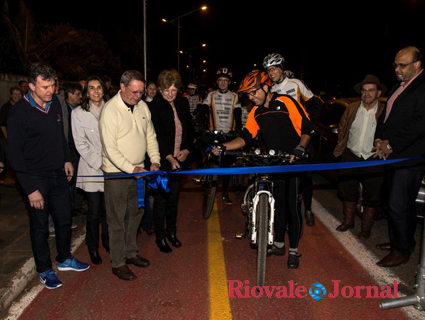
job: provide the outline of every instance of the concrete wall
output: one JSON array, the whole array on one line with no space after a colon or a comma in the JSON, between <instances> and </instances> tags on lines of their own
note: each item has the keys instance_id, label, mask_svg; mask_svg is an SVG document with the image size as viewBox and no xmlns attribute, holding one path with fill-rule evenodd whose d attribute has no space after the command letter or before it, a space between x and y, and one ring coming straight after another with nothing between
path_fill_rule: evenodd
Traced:
<instances>
[{"instance_id":1,"label":"concrete wall","mask_svg":"<svg viewBox=\"0 0 425 320\"><path fill-rule=\"evenodd\" d=\"M16 86L20 80L24 80L28 81L28 77L26 76L19 75L3 74L0 73L0 107L6 102L10 99L10 95L9 91L11 86Z\"/></svg>"}]
</instances>

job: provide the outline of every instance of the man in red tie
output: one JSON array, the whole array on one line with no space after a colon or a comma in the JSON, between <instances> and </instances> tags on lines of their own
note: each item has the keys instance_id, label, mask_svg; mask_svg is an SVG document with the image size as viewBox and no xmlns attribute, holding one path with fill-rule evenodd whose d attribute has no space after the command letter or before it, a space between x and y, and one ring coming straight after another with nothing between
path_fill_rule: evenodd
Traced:
<instances>
[{"instance_id":1,"label":"man in red tie","mask_svg":"<svg viewBox=\"0 0 425 320\"><path fill-rule=\"evenodd\" d=\"M397 159L414 157L425 153L425 76L422 63L423 55L416 47L407 47L397 52L393 65L398 82L389 94L386 109L379 118L375 136L375 156L384 159ZM377 249L387 250L391 252L376 264L382 267L394 267L407 262L416 244L414 238L416 227L416 213L415 202L425 171L425 162L422 158L400 162L387 167L388 204L388 218L390 243L378 244Z\"/></svg>"}]
</instances>

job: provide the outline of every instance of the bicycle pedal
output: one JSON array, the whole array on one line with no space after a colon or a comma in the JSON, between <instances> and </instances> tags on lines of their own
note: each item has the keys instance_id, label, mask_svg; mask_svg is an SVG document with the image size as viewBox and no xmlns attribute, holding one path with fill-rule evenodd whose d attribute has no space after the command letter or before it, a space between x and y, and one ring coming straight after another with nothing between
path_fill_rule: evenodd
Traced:
<instances>
[{"instance_id":1,"label":"bicycle pedal","mask_svg":"<svg viewBox=\"0 0 425 320\"><path fill-rule=\"evenodd\" d=\"M248 210L248 206L246 204L242 204L241 207L242 212L245 214L247 214Z\"/></svg>"},{"instance_id":2,"label":"bicycle pedal","mask_svg":"<svg viewBox=\"0 0 425 320\"><path fill-rule=\"evenodd\" d=\"M236 236L235 234L236 239L241 239L245 238L245 234L243 233L239 233L241 232L237 233L236 232Z\"/></svg>"}]
</instances>

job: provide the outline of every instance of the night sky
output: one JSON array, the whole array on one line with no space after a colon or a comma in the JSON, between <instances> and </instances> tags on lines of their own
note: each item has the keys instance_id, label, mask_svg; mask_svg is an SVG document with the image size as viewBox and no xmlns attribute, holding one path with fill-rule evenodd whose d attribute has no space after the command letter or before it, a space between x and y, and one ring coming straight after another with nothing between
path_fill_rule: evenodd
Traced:
<instances>
[{"instance_id":1,"label":"night sky","mask_svg":"<svg viewBox=\"0 0 425 320\"><path fill-rule=\"evenodd\" d=\"M409 45L416 45L424 52L424 26L425 0L365 1L275 1L252 1L212 0L203 2L190 0L171 1L147 0L147 47L150 64L148 79L152 80L164 68L177 68L177 26L161 22L162 17L171 19L205 5L209 10L195 12L181 19L181 49L188 50L206 42L207 47L192 50L192 65L200 69L202 60L207 59L206 70L212 76L220 66L232 69L237 85L245 74L255 68L254 64L260 67L265 56L272 52L280 52L286 59L286 68L294 72L297 78L302 78L315 93L323 91L344 91L346 95L354 94L352 87L363 80L366 74L376 74L387 87L392 87L395 80L391 64L398 50ZM82 28L98 31L106 38L119 30L143 34L143 0L128 0L112 2L93 0L76 0L65 2L46 0L27 0L26 3L33 13L36 20L52 24L65 22L77 29ZM187 56L181 56L181 74L185 80ZM111 48L119 52L114 43L109 43Z\"/></svg>"}]
</instances>

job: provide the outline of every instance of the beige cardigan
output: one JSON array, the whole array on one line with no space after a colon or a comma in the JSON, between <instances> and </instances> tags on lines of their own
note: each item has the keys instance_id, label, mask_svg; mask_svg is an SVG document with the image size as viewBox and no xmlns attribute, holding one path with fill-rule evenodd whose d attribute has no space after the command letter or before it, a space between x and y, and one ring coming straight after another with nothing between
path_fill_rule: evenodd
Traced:
<instances>
[{"instance_id":1,"label":"beige cardigan","mask_svg":"<svg viewBox=\"0 0 425 320\"><path fill-rule=\"evenodd\" d=\"M102 145L102 171L109 173L114 173L121 172L132 173L136 166L144 167L143 163L147 152L151 160L151 163L160 163L160 157L156 135L151 119L151 115L148 106L144 101L140 101L134 108L133 112L130 110L121 98L121 90L104 105L99 121L99 126Z\"/></svg>"}]
</instances>

